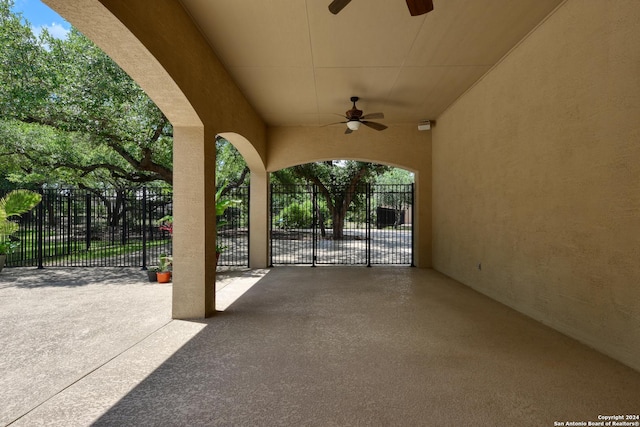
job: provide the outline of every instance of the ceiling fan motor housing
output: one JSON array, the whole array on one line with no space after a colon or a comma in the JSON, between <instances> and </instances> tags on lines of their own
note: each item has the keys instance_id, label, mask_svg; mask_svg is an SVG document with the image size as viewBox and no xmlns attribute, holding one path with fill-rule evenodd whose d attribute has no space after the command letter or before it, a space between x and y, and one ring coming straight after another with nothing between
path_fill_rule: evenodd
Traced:
<instances>
[{"instance_id":1,"label":"ceiling fan motor housing","mask_svg":"<svg viewBox=\"0 0 640 427\"><path fill-rule=\"evenodd\" d=\"M350 98L350 99L353 104L352 108L345 113L346 117L350 120L359 120L361 116L362 118L363 112L364 111L357 109L357 108L355 104L359 99L359 97L354 96Z\"/></svg>"},{"instance_id":2,"label":"ceiling fan motor housing","mask_svg":"<svg viewBox=\"0 0 640 427\"><path fill-rule=\"evenodd\" d=\"M388 127L380 123L371 121L372 118L384 118L383 113L372 113L367 115L363 115L363 111L356 108L356 102L360 99L354 96L350 98L353 103L352 108L345 113L346 122L344 121L339 123L346 123L347 127L345 134L349 134L359 129L362 124L375 130L380 131L385 129Z\"/></svg>"},{"instance_id":3,"label":"ceiling fan motor housing","mask_svg":"<svg viewBox=\"0 0 640 427\"><path fill-rule=\"evenodd\" d=\"M354 107L345 113L346 117L350 120L359 120L361 116L362 118L363 111L358 109Z\"/></svg>"}]
</instances>

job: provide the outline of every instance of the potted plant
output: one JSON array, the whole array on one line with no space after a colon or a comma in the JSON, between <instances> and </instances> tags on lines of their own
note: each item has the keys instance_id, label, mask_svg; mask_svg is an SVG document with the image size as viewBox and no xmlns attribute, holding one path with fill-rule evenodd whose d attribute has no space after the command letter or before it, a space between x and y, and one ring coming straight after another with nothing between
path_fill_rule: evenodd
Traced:
<instances>
[{"instance_id":1,"label":"potted plant","mask_svg":"<svg viewBox=\"0 0 640 427\"><path fill-rule=\"evenodd\" d=\"M18 243L12 239L13 235L19 230L19 224L8 219L12 217L18 216L31 210L41 201L41 195L35 192L27 190L15 190L6 194L0 201L0 270L1 272L5 264L7 255L13 252Z\"/></svg>"},{"instance_id":2,"label":"potted plant","mask_svg":"<svg viewBox=\"0 0 640 427\"><path fill-rule=\"evenodd\" d=\"M168 270L166 264L168 259L172 259L166 254L161 254L160 259L160 266L150 267L147 271L148 278L149 282L158 282L158 273L162 271L165 274ZM168 232L172 238L173 233L173 219L172 215L167 215L157 220L159 230ZM169 281L163 273L163 280ZM165 262L162 262L164 258Z\"/></svg>"},{"instance_id":3,"label":"potted plant","mask_svg":"<svg viewBox=\"0 0 640 427\"><path fill-rule=\"evenodd\" d=\"M157 280L158 267L150 267L147 271L148 278L149 282L157 282L158 278Z\"/></svg>"},{"instance_id":4,"label":"potted plant","mask_svg":"<svg viewBox=\"0 0 640 427\"><path fill-rule=\"evenodd\" d=\"M223 252L229 247L221 244L216 241L216 266L218 262L221 254Z\"/></svg>"},{"instance_id":5,"label":"potted plant","mask_svg":"<svg viewBox=\"0 0 640 427\"><path fill-rule=\"evenodd\" d=\"M161 254L159 258L159 263L157 269L157 281L160 283L168 283L171 279L171 274L172 256L165 254Z\"/></svg>"}]
</instances>

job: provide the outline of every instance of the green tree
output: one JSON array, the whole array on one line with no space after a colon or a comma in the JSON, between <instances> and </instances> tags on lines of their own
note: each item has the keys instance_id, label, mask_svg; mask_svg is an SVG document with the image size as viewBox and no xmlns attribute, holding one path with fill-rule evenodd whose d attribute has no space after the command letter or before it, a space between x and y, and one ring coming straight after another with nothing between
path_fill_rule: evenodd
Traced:
<instances>
[{"instance_id":1,"label":"green tree","mask_svg":"<svg viewBox=\"0 0 640 427\"><path fill-rule=\"evenodd\" d=\"M371 181L376 176L389 170L389 166L357 161L328 161L300 165L289 168L291 173L316 185L320 194L324 199L331 218L333 232L332 237L336 241L344 238L344 224L348 211L352 204L357 201L362 188L359 184L364 182ZM287 176L287 172L279 175Z\"/></svg>"},{"instance_id":2,"label":"green tree","mask_svg":"<svg viewBox=\"0 0 640 427\"><path fill-rule=\"evenodd\" d=\"M224 188L224 195L234 188L244 185L248 185L250 176L249 175L250 170L241 154L237 150L229 141L221 137L217 137L216 142L216 186L219 188Z\"/></svg>"},{"instance_id":3,"label":"green tree","mask_svg":"<svg viewBox=\"0 0 640 427\"><path fill-rule=\"evenodd\" d=\"M410 172L406 170L398 168L392 168L376 178L376 184L391 186L385 191L381 191L378 198L378 203L384 207L393 209L395 217L394 227L398 227L401 223L402 215L405 209L409 209L413 201L411 192L407 191L402 186L414 183L414 175Z\"/></svg>"},{"instance_id":4,"label":"green tree","mask_svg":"<svg viewBox=\"0 0 640 427\"><path fill-rule=\"evenodd\" d=\"M111 186L118 186L124 183L144 183L159 180L172 184L172 128L168 120L136 83L93 43L73 28L65 40L54 39L44 30L40 36L34 35L26 21L11 11L12 0L0 0L0 136L3 142L0 152L0 161L12 180L39 183L57 183L90 186L106 183Z\"/></svg>"},{"instance_id":5,"label":"green tree","mask_svg":"<svg viewBox=\"0 0 640 427\"><path fill-rule=\"evenodd\" d=\"M394 167L390 168L383 173L375 177L375 183L378 184L390 185L391 184L412 184L414 181L414 174L404 169Z\"/></svg>"}]
</instances>

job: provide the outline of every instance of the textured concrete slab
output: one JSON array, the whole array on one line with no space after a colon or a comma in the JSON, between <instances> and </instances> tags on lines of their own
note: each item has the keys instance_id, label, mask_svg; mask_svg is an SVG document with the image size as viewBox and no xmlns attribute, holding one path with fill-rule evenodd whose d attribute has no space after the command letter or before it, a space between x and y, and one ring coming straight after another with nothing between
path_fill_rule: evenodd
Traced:
<instances>
[{"instance_id":1,"label":"textured concrete slab","mask_svg":"<svg viewBox=\"0 0 640 427\"><path fill-rule=\"evenodd\" d=\"M553 425L555 421L596 421L599 414L634 414L640 407L640 374L434 271L405 268L274 268L220 315L202 322L173 321L45 402L14 424L18 426L45 425L227 425L413 425Z\"/></svg>"},{"instance_id":2,"label":"textured concrete slab","mask_svg":"<svg viewBox=\"0 0 640 427\"><path fill-rule=\"evenodd\" d=\"M40 404L171 321L171 284L148 283L146 272L134 269L92 268L60 269L7 268L0 275L0 425L5 425Z\"/></svg>"}]
</instances>

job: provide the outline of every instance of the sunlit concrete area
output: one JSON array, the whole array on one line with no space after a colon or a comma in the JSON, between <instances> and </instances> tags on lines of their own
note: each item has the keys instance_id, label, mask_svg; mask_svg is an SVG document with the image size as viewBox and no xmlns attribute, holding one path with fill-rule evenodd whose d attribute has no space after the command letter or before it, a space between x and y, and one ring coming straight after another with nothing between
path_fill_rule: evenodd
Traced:
<instances>
[{"instance_id":1,"label":"sunlit concrete area","mask_svg":"<svg viewBox=\"0 0 640 427\"><path fill-rule=\"evenodd\" d=\"M120 357L157 333L171 322L171 284L148 283L146 272L136 268L86 268L37 270L29 268L3 269L0 281L0 374L0 425L8 424L42 404L109 362ZM237 270L220 271L216 285L217 309L223 311L266 273L262 270ZM168 347L157 355L170 354L191 337L187 331L199 330L198 326L187 327L185 323L186 332L180 334L172 341L162 341ZM155 368L149 359L143 363L147 368Z\"/></svg>"},{"instance_id":2,"label":"sunlit concrete area","mask_svg":"<svg viewBox=\"0 0 640 427\"><path fill-rule=\"evenodd\" d=\"M134 269L92 269L60 270L8 269L2 273L0 285L0 402L0 424L17 426L50 425L389 425L554 425L554 421L597 421L600 414L634 414L640 409L639 373L435 271L403 267L280 267L269 270L221 271L217 278L217 317L195 321L171 320L171 284L148 283L142 271Z\"/></svg>"}]
</instances>

